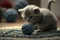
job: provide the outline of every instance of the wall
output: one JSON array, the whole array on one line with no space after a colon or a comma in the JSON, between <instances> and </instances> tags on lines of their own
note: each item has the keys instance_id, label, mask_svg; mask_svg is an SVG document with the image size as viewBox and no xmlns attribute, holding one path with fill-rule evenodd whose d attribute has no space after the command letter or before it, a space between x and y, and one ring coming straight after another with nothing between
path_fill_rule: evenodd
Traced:
<instances>
[{"instance_id":1,"label":"wall","mask_svg":"<svg viewBox=\"0 0 60 40\"><path fill-rule=\"evenodd\" d=\"M52 9L52 10L55 14L56 16L60 17L60 0L56 0L54 4L53 2L51 7ZM48 2L48 0L41 0L41 7L46 8L47 8Z\"/></svg>"},{"instance_id":2,"label":"wall","mask_svg":"<svg viewBox=\"0 0 60 40\"><path fill-rule=\"evenodd\" d=\"M30 3L28 4L32 4L35 5L40 6L40 0L35 1L37 0L26 0Z\"/></svg>"},{"instance_id":3,"label":"wall","mask_svg":"<svg viewBox=\"0 0 60 40\"><path fill-rule=\"evenodd\" d=\"M35 1L37 0L26 0L30 3L28 4L32 4L35 5L40 6L40 0ZM12 0L13 4L17 2L15 1L19 1L17 0Z\"/></svg>"},{"instance_id":4,"label":"wall","mask_svg":"<svg viewBox=\"0 0 60 40\"><path fill-rule=\"evenodd\" d=\"M52 9L52 10L56 16L60 17L60 7L59 3L60 5L60 0L56 0L54 4L53 2L51 7ZM48 0L41 0L41 7L43 8L47 8L48 2ZM14 4L17 0L12 0ZM40 2L35 1L36 2L37 2L38 5L39 3ZM31 0L29 0L29 1L30 1ZM34 0L32 0L32 1L33 1Z\"/></svg>"}]
</instances>

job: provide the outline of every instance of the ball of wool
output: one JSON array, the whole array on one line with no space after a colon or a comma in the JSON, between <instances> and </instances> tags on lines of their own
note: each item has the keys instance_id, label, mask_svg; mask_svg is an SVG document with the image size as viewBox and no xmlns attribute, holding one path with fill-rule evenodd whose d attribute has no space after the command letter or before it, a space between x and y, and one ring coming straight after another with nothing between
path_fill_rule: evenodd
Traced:
<instances>
[{"instance_id":1,"label":"ball of wool","mask_svg":"<svg viewBox=\"0 0 60 40\"><path fill-rule=\"evenodd\" d=\"M3 16L3 11L0 7L0 23L1 21L1 20Z\"/></svg>"},{"instance_id":2,"label":"ball of wool","mask_svg":"<svg viewBox=\"0 0 60 40\"><path fill-rule=\"evenodd\" d=\"M22 26L22 32L27 35L31 35L34 31L33 25L31 24L26 24Z\"/></svg>"},{"instance_id":3,"label":"ball of wool","mask_svg":"<svg viewBox=\"0 0 60 40\"><path fill-rule=\"evenodd\" d=\"M18 0L15 4L15 8L18 12L18 9L23 8L28 5L28 2L25 0Z\"/></svg>"},{"instance_id":4,"label":"ball of wool","mask_svg":"<svg viewBox=\"0 0 60 40\"><path fill-rule=\"evenodd\" d=\"M18 12L14 9L7 9L5 13L4 12L4 16L6 20L6 21L10 22L14 22L17 18L18 16Z\"/></svg>"},{"instance_id":5,"label":"ball of wool","mask_svg":"<svg viewBox=\"0 0 60 40\"><path fill-rule=\"evenodd\" d=\"M12 2L8 0L2 0L1 2L0 0L1 4L0 2L0 7L5 8L12 8Z\"/></svg>"}]
</instances>

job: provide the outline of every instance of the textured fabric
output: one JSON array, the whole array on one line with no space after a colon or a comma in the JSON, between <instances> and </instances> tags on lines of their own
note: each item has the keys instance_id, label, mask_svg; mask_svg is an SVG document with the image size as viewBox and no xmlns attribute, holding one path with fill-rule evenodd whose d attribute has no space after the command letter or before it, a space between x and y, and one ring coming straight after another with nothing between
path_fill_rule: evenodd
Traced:
<instances>
[{"instance_id":1,"label":"textured fabric","mask_svg":"<svg viewBox=\"0 0 60 40\"><path fill-rule=\"evenodd\" d=\"M18 12L18 8L19 9L23 8L28 5L28 2L25 0L18 0L15 4L15 8Z\"/></svg>"},{"instance_id":2,"label":"textured fabric","mask_svg":"<svg viewBox=\"0 0 60 40\"><path fill-rule=\"evenodd\" d=\"M3 16L3 11L0 7L0 22Z\"/></svg>"},{"instance_id":3,"label":"textured fabric","mask_svg":"<svg viewBox=\"0 0 60 40\"><path fill-rule=\"evenodd\" d=\"M4 8L12 8L12 3L8 0L2 0L0 4L1 7Z\"/></svg>"},{"instance_id":4,"label":"textured fabric","mask_svg":"<svg viewBox=\"0 0 60 40\"><path fill-rule=\"evenodd\" d=\"M5 17L6 21L10 22L14 22L17 18L18 16L18 12L16 10L12 9L10 9L6 10L6 12L4 14L4 19Z\"/></svg>"},{"instance_id":5,"label":"textured fabric","mask_svg":"<svg viewBox=\"0 0 60 40\"><path fill-rule=\"evenodd\" d=\"M55 31L43 32L38 32L41 34L37 35L24 35L21 30L8 29L3 29L5 30L0 30L0 37L5 37L18 38L55 38L53 37L58 38L60 37L60 31Z\"/></svg>"}]
</instances>

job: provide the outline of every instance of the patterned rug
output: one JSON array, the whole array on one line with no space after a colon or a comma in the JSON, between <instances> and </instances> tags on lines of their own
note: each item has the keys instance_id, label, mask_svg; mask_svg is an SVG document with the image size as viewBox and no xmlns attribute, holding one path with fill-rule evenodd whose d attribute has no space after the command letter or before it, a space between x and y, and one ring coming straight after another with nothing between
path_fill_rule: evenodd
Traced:
<instances>
[{"instance_id":1,"label":"patterned rug","mask_svg":"<svg viewBox=\"0 0 60 40\"><path fill-rule=\"evenodd\" d=\"M0 37L6 37L19 38L48 38L55 37L59 37L60 39L60 31L54 31L44 32L40 32L40 34L38 35L24 35L21 30L16 30L10 29L12 30L6 29L2 30L0 30Z\"/></svg>"}]
</instances>

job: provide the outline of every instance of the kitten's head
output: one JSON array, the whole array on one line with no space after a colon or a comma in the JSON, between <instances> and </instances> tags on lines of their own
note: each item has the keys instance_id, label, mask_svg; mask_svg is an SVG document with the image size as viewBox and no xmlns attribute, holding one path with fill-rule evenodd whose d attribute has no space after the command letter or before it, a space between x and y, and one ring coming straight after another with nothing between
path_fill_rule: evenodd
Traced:
<instances>
[{"instance_id":1,"label":"kitten's head","mask_svg":"<svg viewBox=\"0 0 60 40\"><path fill-rule=\"evenodd\" d=\"M38 6L33 5L29 5L25 7L25 8L17 10L21 12L23 18L28 21L34 21L35 19L35 22L38 18L39 20L40 14L41 16L40 9Z\"/></svg>"}]
</instances>

